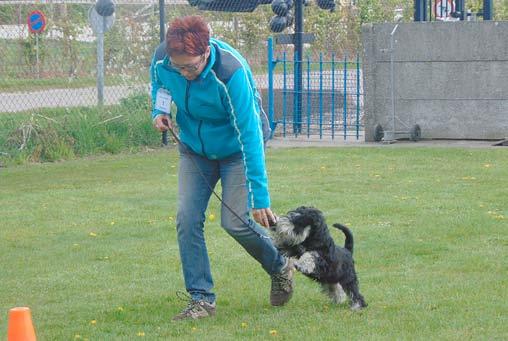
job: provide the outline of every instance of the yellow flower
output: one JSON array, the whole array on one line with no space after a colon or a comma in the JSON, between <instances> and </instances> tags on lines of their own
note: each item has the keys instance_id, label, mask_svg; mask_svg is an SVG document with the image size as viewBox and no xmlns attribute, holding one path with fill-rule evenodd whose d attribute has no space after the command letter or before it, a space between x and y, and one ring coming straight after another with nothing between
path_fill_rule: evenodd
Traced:
<instances>
[{"instance_id":1,"label":"yellow flower","mask_svg":"<svg viewBox=\"0 0 508 341\"><path fill-rule=\"evenodd\" d=\"M489 168L493 166L490 164L484 164L485 169L486 168Z\"/></svg>"},{"instance_id":2,"label":"yellow flower","mask_svg":"<svg viewBox=\"0 0 508 341\"><path fill-rule=\"evenodd\" d=\"M90 324L95 325L96 325L97 321L96 320L92 320L91 319Z\"/></svg>"},{"instance_id":3,"label":"yellow flower","mask_svg":"<svg viewBox=\"0 0 508 341\"><path fill-rule=\"evenodd\" d=\"M91 237L95 237L98 235L96 233L92 232L90 232L89 235Z\"/></svg>"},{"instance_id":4,"label":"yellow flower","mask_svg":"<svg viewBox=\"0 0 508 341\"><path fill-rule=\"evenodd\" d=\"M113 221L109 224L114 225L115 223L115 221Z\"/></svg>"},{"instance_id":5,"label":"yellow flower","mask_svg":"<svg viewBox=\"0 0 508 341\"><path fill-rule=\"evenodd\" d=\"M121 312L125 310L124 309L123 307L118 307L117 310Z\"/></svg>"},{"instance_id":6,"label":"yellow flower","mask_svg":"<svg viewBox=\"0 0 508 341\"><path fill-rule=\"evenodd\" d=\"M242 322L241 325L242 328L246 328L247 327L247 323L246 322Z\"/></svg>"},{"instance_id":7,"label":"yellow flower","mask_svg":"<svg viewBox=\"0 0 508 341\"><path fill-rule=\"evenodd\" d=\"M215 215L212 213L210 213L208 217L209 221L212 222L215 220Z\"/></svg>"},{"instance_id":8,"label":"yellow flower","mask_svg":"<svg viewBox=\"0 0 508 341\"><path fill-rule=\"evenodd\" d=\"M197 329L196 327L192 327L191 329L194 333Z\"/></svg>"},{"instance_id":9,"label":"yellow flower","mask_svg":"<svg viewBox=\"0 0 508 341\"><path fill-rule=\"evenodd\" d=\"M269 332L271 336L276 336L277 334L277 330L270 330L270 332Z\"/></svg>"},{"instance_id":10,"label":"yellow flower","mask_svg":"<svg viewBox=\"0 0 508 341\"><path fill-rule=\"evenodd\" d=\"M74 336L74 339L81 339L81 335L77 334Z\"/></svg>"},{"instance_id":11,"label":"yellow flower","mask_svg":"<svg viewBox=\"0 0 508 341\"><path fill-rule=\"evenodd\" d=\"M476 178L472 176L465 176L461 178L464 180L475 180Z\"/></svg>"},{"instance_id":12,"label":"yellow flower","mask_svg":"<svg viewBox=\"0 0 508 341\"><path fill-rule=\"evenodd\" d=\"M144 335L146 334L142 331L141 331L137 333L137 336L142 337L146 336Z\"/></svg>"}]
</instances>

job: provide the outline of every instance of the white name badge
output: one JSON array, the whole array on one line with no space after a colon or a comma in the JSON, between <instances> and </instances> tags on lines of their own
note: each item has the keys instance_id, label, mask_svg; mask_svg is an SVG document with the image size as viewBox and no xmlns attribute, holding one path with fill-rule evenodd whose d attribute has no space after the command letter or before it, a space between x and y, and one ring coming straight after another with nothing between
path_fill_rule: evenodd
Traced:
<instances>
[{"instance_id":1,"label":"white name badge","mask_svg":"<svg viewBox=\"0 0 508 341\"><path fill-rule=\"evenodd\" d=\"M171 95L166 89L161 88L157 91L155 105L155 109L168 114L170 111L172 98Z\"/></svg>"}]
</instances>

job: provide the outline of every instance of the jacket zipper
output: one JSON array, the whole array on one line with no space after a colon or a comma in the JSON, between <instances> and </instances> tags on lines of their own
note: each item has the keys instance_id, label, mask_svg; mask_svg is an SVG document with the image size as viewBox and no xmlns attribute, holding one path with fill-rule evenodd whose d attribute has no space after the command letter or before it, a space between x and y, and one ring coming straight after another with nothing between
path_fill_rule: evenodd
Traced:
<instances>
[{"instance_id":1,"label":"jacket zipper","mask_svg":"<svg viewBox=\"0 0 508 341\"><path fill-rule=\"evenodd\" d=\"M203 121L200 121L199 123L198 130L198 134L201 144L202 149L202 153L205 157L206 155L204 145L201 135L201 128Z\"/></svg>"},{"instance_id":2,"label":"jacket zipper","mask_svg":"<svg viewBox=\"0 0 508 341\"><path fill-rule=\"evenodd\" d=\"M190 115L189 104L189 95L190 97L189 91L191 83L191 81L187 80L186 92L185 101L186 110L189 115ZM201 133L201 127L203 122L201 119L199 122L198 131L198 135L201 145L202 154L205 156L206 156L203 139L202 140Z\"/></svg>"}]
</instances>

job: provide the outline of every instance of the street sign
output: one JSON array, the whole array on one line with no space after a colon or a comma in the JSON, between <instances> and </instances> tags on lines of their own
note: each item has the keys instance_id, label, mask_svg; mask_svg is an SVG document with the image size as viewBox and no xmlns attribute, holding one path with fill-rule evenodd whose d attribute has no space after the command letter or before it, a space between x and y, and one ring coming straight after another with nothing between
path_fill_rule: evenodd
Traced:
<instances>
[{"instance_id":1,"label":"street sign","mask_svg":"<svg viewBox=\"0 0 508 341\"><path fill-rule=\"evenodd\" d=\"M39 10L35 10L30 12L27 18L27 22L29 30L32 33L39 33L43 32L46 26L46 18L43 12Z\"/></svg>"},{"instance_id":2,"label":"street sign","mask_svg":"<svg viewBox=\"0 0 508 341\"><path fill-rule=\"evenodd\" d=\"M92 6L89 11L89 20L91 27L93 31L96 35L106 33L113 26L115 19L115 13L109 16L101 16L96 10L95 6Z\"/></svg>"},{"instance_id":3,"label":"street sign","mask_svg":"<svg viewBox=\"0 0 508 341\"><path fill-rule=\"evenodd\" d=\"M448 20L452 17L452 13L455 12L455 1L451 0L437 0L434 5L434 13L437 20Z\"/></svg>"}]
</instances>

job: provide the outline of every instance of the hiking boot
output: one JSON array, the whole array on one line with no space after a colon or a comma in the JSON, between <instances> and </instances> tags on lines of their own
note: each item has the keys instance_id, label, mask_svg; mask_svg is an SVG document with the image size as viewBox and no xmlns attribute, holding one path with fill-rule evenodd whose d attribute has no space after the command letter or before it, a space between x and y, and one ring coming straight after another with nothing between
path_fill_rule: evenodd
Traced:
<instances>
[{"instance_id":1,"label":"hiking boot","mask_svg":"<svg viewBox=\"0 0 508 341\"><path fill-rule=\"evenodd\" d=\"M215 303L209 303L203 300L194 301L196 300L191 300L185 309L181 312L173 317L171 321L190 320L194 320L202 318L214 316L216 311Z\"/></svg>"},{"instance_id":2,"label":"hiking boot","mask_svg":"<svg viewBox=\"0 0 508 341\"><path fill-rule=\"evenodd\" d=\"M286 265L283 269L281 273L277 274L271 275L271 283L270 302L272 306L281 306L287 303L291 299L293 291L293 283L292 279L294 270L294 267L292 261L288 260Z\"/></svg>"}]
</instances>

